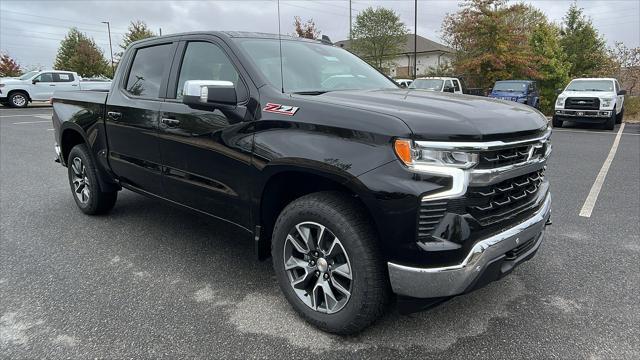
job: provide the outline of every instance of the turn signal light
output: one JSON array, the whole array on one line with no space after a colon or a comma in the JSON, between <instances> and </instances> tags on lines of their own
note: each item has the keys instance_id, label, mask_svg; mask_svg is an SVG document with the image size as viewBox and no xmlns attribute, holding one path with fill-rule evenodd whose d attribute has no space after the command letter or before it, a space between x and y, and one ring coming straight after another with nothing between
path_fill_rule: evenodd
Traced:
<instances>
[{"instance_id":1,"label":"turn signal light","mask_svg":"<svg viewBox=\"0 0 640 360\"><path fill-rule=\"evenodd\" d=\"M412 164L412 154L411 141L404 139L396 139L394 143L394 149L398 158L402 161L407 165Z\"/></svg>"}]
</instances>

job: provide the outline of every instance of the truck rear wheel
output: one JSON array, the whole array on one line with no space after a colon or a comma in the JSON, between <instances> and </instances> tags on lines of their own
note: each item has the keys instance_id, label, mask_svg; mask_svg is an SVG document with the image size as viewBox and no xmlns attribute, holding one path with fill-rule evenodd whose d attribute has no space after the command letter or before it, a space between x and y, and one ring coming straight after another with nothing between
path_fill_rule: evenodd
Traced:
<instances>
[{"instance_id":1,"label":"truck rear wheel","mask_svg":"<svg viewBox=\"0 0 640 360\"><path fill-rule=\"evenodd\" d=\"M95 165L85 144L78 144L70 151L67 162L69 182L74 199L78 207L86 214L92 215L105 213L112 209L117 199L117 192L105 192L101 190L98 180L98 174Z\"/></svg>"},{"instance_id":2,"label":"truck rear wheel","mask_svg":"<svg viewBox=\"0 0 640 360\"><path fill-rule=\"evenodd\" d=\"M385 267L378 249L377 238L363 209L353 198L338 192L320 192L304 196L292 202L282 211L275 224L271 249L274 269L281 289L288 301L303 318L320 329L337 334L350 334L359 332L382 315L388 302L390 289Z\"/></svg>"},{"instance_id":3,"label":"truck rear wheel","mask_svg":"<svg viewBox=\"0 0 640 360\"><path fill-rule=\"evenodd\" d=\"M22 108L23 108L27 107L28 103L28 99L27 95L23 92L19 91L15 91L17 92L14 92L9 95L8 102L11 107Z\"/></svg>"}]
</instances>

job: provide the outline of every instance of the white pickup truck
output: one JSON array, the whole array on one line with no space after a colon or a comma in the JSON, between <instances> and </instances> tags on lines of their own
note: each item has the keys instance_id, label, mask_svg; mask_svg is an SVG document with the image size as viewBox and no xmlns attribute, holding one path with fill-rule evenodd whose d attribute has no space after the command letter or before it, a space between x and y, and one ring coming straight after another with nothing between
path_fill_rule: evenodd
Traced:
<instances>
[{"instance_id":1,"label":"white pickup truck","mask_svg":"<svg viewBox=\"0 0 640 360\"><path fill-rule=\"evenodd\" d=\"M95 90L108 91L111 87L111 81L84 81L76 72L53 70L47 70L43 71L31 71L17 78L4 78L0 79L0 104L13 107L26 107L30 101L47 101L52 97L54 92L62 91L85 90Z\"/></svg>"},{"instance_id":2,"label":"white pickup truck","mask_svg":"<svg viewBox=\"0 0 640 360\"><path fill-rule=\"evenodd\" d=\"M410 85L409 89L419 89L431 91L442 92L448 92L458 94L463 94L463 89L461 85L461 81L457 78L449 77L423 77L415 79Z\"/></svg>"},{"instance_id":3,"label":"white pickup truck","mask_svg":"<svg viewBox=\"0 0 640 360\"><path fill-rule=\"evenodd\" d=\"M627 90L622 90L618 81L613 78L579 78L571 81L564 90L558 90L558 96L555 105L555 110L552 122L553 127L562 127L565 121L588 123L602 124L605 129L609 130L613 130L616 125L622 122L624 111L624 96Z\"/></svg>"}]
</instances>

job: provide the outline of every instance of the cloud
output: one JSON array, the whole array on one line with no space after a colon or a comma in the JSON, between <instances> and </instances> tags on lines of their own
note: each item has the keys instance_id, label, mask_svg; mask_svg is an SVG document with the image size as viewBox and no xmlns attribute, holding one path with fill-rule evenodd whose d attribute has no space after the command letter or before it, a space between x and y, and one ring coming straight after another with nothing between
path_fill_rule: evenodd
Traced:
<instances>
[{"instance_id":1,"label":"cloud","mask_svg":"<svg viewBox=\"0 0 640 360\"><path fill-rule=\"evenodd\" d=\"M58 46L71 25L93 37L107 57L109 53L109 42L106 26L101 21L111 21L114 53L120 51L119 45L130 21L138 19L143 20L156 32L162 29L163 34L200 30L230 30L268 32L274 33L278 31L276 0L178 1L126 1L122 0L84 1L26 1L0 1L0 48L13 56L23 65L52 66ZM637 0L596 0L579 3L593 19L594 23L610 44L622 40L629 46L640 46L640 25L638 15L640 4ZM349 28L349 0L304 1L300 0L280 0L282 33L293 33L293 17L313 18L321 31L335 41L347 38ZM440 42L440 27L445 14L457 11L460 2L450 0L418 1L418 34ZM369 6L383 6L395 10L412 32L414 25L414 0L393 0L377 1L358 0L352 2L352 12L354 20L358 12ZM545 12L549 18L559 22L572 1L568 0L551 1L541 0L529 0L531 4Z\"/></svg>"}]
</instances>

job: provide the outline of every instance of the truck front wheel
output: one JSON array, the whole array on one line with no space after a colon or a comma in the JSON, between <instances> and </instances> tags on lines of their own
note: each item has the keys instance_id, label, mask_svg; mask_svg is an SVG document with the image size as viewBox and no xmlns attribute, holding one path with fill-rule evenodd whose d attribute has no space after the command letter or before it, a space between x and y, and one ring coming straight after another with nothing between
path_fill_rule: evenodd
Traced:
<instances>
[{"instance_id":1,"label":"truck front wheel","mask_svg":"<svg viewBox=\"0 0 640 360\"><path fill-rule=\"evenodd\" d=\"M563 120L558 119L556 116L553 116L552 119L552 124L553 128L562 128L563 124Z\"/></svg>"},{"instance_id":2,"label":"truck front wheel","mask_svg":"<svg viewBox=\"0 0 640 360\"><path fill-rule=\"evenodd\" d=\"M22 108L23 108L27 107L28 103L28 98L26 94L22 92L18 91L17 91L15 92L14 92L9 95L8 102L11 107Z\"/></svg>"},{"instance_id":3,"label":"truck front wheel","mask_svg":"<svg viewBox=\"0 0 640 360\"><path fill-rule=\"evenodd\" d=\"M384 264L380 256L376 235L361 205L347 194L336 192L320 192L304 196L292 202L282 211L275 224L271 249L274 269L281 289L288 301L303 318L320 329L337 334L350 334L358 332L368 326L384 313L389 298L390 288Z\"/></svg>"},{"instance_id":4,"label":"truck front wheel","mask_svg":"<svg viewBox=\"0 0 640 360\"><path fill-rule=\"evenodd\" d=\"M97 170L88 150L85 144L79 144L72 148L67 161L69 182L74 199L78 207L86 214L92 215L105 213L112 209L117 199L117 192L106 192L102 191L99 183Z\"/></svg>"},{"instance_id":5,"label":"truck front wheel","mask_svg":"<svg viewBox=\"0 0 640 360\"><path fill-rule=\"evenodd\" d=\"M616 124L621 124L624 116L624 108L623 106L619 114L617 114L616 119Z\"/></svg>"},{"instance_id":6,"label":"truck front wheel","mask_svg":"<svg viewBox=\"0 0 640 360\"><path fill-rule=\"evenodd\" d=\"M616 115L615 110L613 110L611 115L610 118L608 118L603 127L604 127L605 130L614 130L617 116Z\"/></svg>"}]
</instances>

